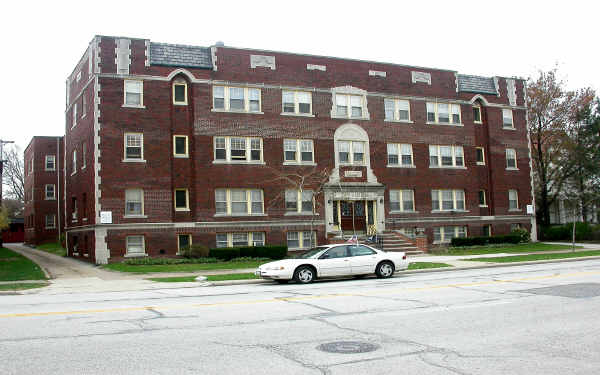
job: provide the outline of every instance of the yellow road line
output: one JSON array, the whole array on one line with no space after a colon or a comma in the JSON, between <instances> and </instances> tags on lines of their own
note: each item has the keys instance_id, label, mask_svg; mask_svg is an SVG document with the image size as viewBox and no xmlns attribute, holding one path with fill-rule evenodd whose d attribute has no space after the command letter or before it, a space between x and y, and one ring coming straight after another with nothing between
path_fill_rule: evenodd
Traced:
<instances>
[{"instance_id":1,"label":"yellow road line","mask_svg":"<svg viewBox=\"0 0 600 375\"><path fill-rule=\"evenodd\" d=\"M147 306L116 308L63 311L28 313L22 313L0 314L0 318L31 317L84 314L137 311L154 310L167 310L191 308L245 305L292 301L296 301L345 297L356 297L404 292L434 290L447 288L479 286L525 281L538 280L586 275L598 275L600 272L587 271L564 274L558 274L520 278L505 280L494 280L478 282L437 285L415 288L402 288L379 290L363 293L339 293L292 297L276 297L268 299L263 299L243 301L229 301L210 303L191 304L181 305Z\"/></svg>"}]
</instances>

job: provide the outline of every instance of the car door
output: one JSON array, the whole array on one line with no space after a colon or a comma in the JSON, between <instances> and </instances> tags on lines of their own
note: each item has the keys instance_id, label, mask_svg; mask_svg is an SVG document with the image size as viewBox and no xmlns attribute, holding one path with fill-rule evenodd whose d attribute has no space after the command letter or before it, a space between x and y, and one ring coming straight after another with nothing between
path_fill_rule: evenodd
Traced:
<instances>
[{"instance_id":1,"label":"car door","mask_svg":"<svg viewBox=\"0 0 600 375\"><path fill-rule=\"evenodd\" d=\"M378 258L377 252L373 250L368 247L361 245L351 245L347 247L350 254L350 258L351 271L353 275L361 274L365 274L374 273Z\"/></svg>"},{"instance_id":2,"label":"car door","mask_svg":"<svg viewBox=\"0 0 600 375\"><path fill-rule=\"evenodd\" d=\"M335 276L350 275L351 273L350 259L348 255L347 246L345 245L341 245L339 246L333 247L319 257L317 264L319 268L319 276Z\"/></svg>"}]
</instances>

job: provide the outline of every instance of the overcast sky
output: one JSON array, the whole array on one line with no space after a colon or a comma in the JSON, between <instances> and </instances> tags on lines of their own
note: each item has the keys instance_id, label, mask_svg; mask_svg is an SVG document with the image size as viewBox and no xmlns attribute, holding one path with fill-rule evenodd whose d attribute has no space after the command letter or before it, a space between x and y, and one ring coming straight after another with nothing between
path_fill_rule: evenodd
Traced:
<instances>
[{"instance_id":1,"label":"overcast sky","mask_svg":"<svg viewBox=\"0 0 600 375\"><path fill-rule=\"evenodd\" d=\"M0 93L2 112L0 139L14 140L23 150L33 135L60 135L64 134L65 81L96 34L147 38L156 42L209 46L220 40L231 46L333 56L455 70L464 74L530 77L540 69L547 70L558 64L560 74L572 89L588 86L600 91L600 74L598 70L598 4L594 1L397 1L258 1L153 1L113 0L65 2L44 1L39 3L20 0L3 2L0 26L2 54L0 59L3 87Z\"/></svg>"}]
</instances>

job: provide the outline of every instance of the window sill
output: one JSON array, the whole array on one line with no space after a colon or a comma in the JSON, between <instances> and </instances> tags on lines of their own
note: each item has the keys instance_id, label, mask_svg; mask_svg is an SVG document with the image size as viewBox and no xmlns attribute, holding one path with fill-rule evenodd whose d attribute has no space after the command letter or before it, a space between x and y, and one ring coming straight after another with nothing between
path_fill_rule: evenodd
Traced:
<instances>
[{"instance_id":1,"label":"window sill","mask_svg":"<svg viewBox=\"0 0 600 375\"><path fill-rule=\"evenodd\" d=\"M282 164L285 166L315 166L318 164L314 162L293 162L287 161Z\"/></svg>"},{"instance_id":2,"label":"window sill","mask_svg":"<svg viewBox=\"0 0 600 375\"><path fill-rule=\"evenodd\" d=\"M123 103L122 108L130 108L141 109L145 109L147 108L143 105L132 105L124 104Z\"/></svg>"},{"instance_id":3,"label":"window sill","mask_svg":"<svg viewBox=\"0 0 600 375\"><path fill-rule=\"evenodd\" d=\"M483 162L477 162L476 165L481 166L485 166L485 163Z\"/></svg>"},{"instance_id":4,"label":"window sill","mask_svg":"<svg viewBox=\"0 0 600 375\"><path fill-rule=\"evenodd\" d=\"M366 165L363 163L359 164L353 163L355 164L349 163L339 163L338 166L341 167L363 167Z\"/></svg>"},{"instance_id":5,"label":"window sill","mask_svg":"<svg viewBox=\"0 0 600 375\"><path fill-rule=\"evenodd\" d=\"M82 166L81 171L82 169L82 171L86 169L86 166L84 166L86 165Z\"/></svg>"},{"instance_id":6,"label":"window sill","mask_svg":"<svg viewBox=\"0 0 600 375\"><path fill-rule=\"evenodd\" d=\"M55 169L45 169L46 172L54 172L57 170Z\"/></svg>"},{"instance_id":7,"label":"window sill","mask_svg":"<svg viewBox=\"0 0 600 375\"><path fill-rule=\"evenodd\" d=\"M404 211L392 210L388 213L391 214L417 214L420 212L418 211L413 211L415 210L409 211Z\"/></svg>"},{"instance_id":8,"label":"window sill","mask_svg":"<svg viewBox=\"0 0 600 375\"><path fill-rule=\"evenodd\" d=\"M387 164L388 165L385 167L391 168L416 168L416 165L401 165L391 164Z\"/></svg>"},{"instance_id":9,"label":"window sill","mask_svg":"<svg viewBox=\"0 0 600 375\"><path fill-rule=\"evenodd\" d=\"M144 159L123 159L122 162L127 163L146 163L146 160Z\"/></svg>"},{"instance_id":10,"label":"window sill","mask_svg":"<svg viewBox=\"0 0 600 375\"><path fill-rule=\"evenodd\" d=\"M188 208L175 208L175 211L178 212L190 212L190 209Z\"/></svg>"},{"instance_id":11,"label":"window sill","mask_svg":"<svg viewBox=\"0 0 600 375\"><path fill-rule=\"evenodd\" d=\"M410 120L392 120L386 119L383 121L393 123L400 123L413 124L414 122Z\"/></svg>"},{"instance_id":12,"label":"window sill","mask_svg":"<svg viewBox=\"0 0 600 375\"><path fill-rule=\"evenodd\" d=\"M511 168L507 168L504 170L511 171L518 171L519 169L520 168L509 167Z\"/></svg>"},{"instance_id":13,"label":"window sill","mask_svg":"<svg viewBox=\"0 0 600 375\"><path fill-rule=\"evenodd\" d=\"M86 218L83 218L82 220L83 222L87 222L88 220L87 216Z\"/></svg>"},{"instance_id":14,"label":"window sill","mask_svg":"<svg viewBox=\"0 0 600 375\"><path fill-rule=\"evenodd\" d=\"M480 208L488 208L488 205L479 205Z\"/></svg>"},{"instance_id":15,"label":"window sill","mask_svg":"<svg viewBox=\"0 0 600 375\"><path fill-rule=\"evenodd\" d=\"M189 104L186 102L173 102L173 105L178 106L186 106Z\"/></svg>"},{"instance_id":16,"label":"window sill","mask_svg":"<svg viewBox=\"0 0 600 375\"><path fill-rule=\"evenodd\" d=\"M263 161L249 161L237 160L227 161L215 160L214 159L213 164L223 164L228 165L226 164L241 165L265 165L267 164Z\"/></svg>"},{"instance_id":17,"label":"window sill","mask_svg":"<svg viewBox=\"0 0 600 375\"><path fill-rule=\"evenodd\" d=\"M266 217L269 215L265 214L215 214L214 217Z\"/></svg>"},{"instance_id":18,"label":"window sill","mask_svg":"<svg viewBox=\"0 0 600 375\"><path fill-rule=\"evenodd\" d=\"M466 213L471 212L468 210L431 210L431 213Z\"/></svg>"},{"instance_id":19,"label":"window sill","mask_svg":"<svg viewBox=\"0 0 600 375\"><path fill-rule=\"evenodd\" d=\"M511 130L513 131L517 129L514 127L507 127L503 126L502 129L505 130Z\"/></svg>"},{"instance_id":20,"label":"window sill","mask_svg":"<svg viewBox=\"0 0 600 375\"><path fill-rule=\"evenodd\" d=\"M83 256L87 258L88 256L89 258L89 254L88 253L84 253Z\"/></svg>"},{"instance_id":21,"label":"window sill","mask_svg":"<svg viewBox=\"0 0 600 375\"><path fill-rule=\"evenodd\" d=\"M146 257L149 255L145 253L143 254L125 254L124 257L127 258Z\"/></svg>"},{"instance_id":22,"label":"window sill","mask_svg":"<svg viewBox=\"0 0 600 375\"><path fill-rule=\"evenodd\" d=\"M306 212L287 212L283 215L286 216L319 216L319 214L318 213Z\"/></svg>"},{"instance_id":23,"label":"window sill","mask_svg":"<svg viewBox=\"0 0 600 375\"><path fill-rule=\"evenodd\" d=\"M431 125L436 125L449 126L464 127L464 124L462 123L448 123L430 122L426 122L426 124Z\"/></svg>"},{"instance_id":24,"label":"window sill","mask_svg":"<svg viewBox=\"0 0 600 375\"><path fill-rule=\"evenodd\" d=\"M146 218L149 216L145 215L124 215L123 217L124 219L141 218Z\"/></svg>"},{"instance_id":25,"label":"window sill","mask_svg":"<svg viewBox=\"0 0 600 375\"><path fill-rule=\"evenodd\" d=\"M464 166L429 166L429 168L434 169L462 169L466 170L468 168Z\"/></svg>"},{"instance_id":26,"label":"window sill","mask_svg":"<svg viewBox=\"0 0 600 375\"><path fill-rule=\"evenodd\" d=\"M260 111L251 111L239 110L235 110L217 109L213 108L212 107L211 112L228 113L248 114L264 114L264 112Z\"/></svg>"},{"instance_id":27,"label":"window sill","mask_svg":"<svg viewBox=\"0 0 600 375\"><path fill-rule=\"evenodd\" d=\"M189 155L185 154L187 155L179 154L181 155L177 154L174 154L173 157L176 158L185 159L189 158Z\"/></svg>"},{"instance_id":28,"label":"window sill","mask_svg":"<svg viewBox=\"0 0 600 375\"><path fill-rule=\"evenodd\" d=\"M331 116L332 119L350 120L362 120L366 121L370 120L370 117L351 117L335 116Z\"/></svg>"},{"instance_id":29,"label":"window sill","mask_svg":"<svg viewBox=\"0 0 600 375\"><path fill-rule=\"evenodd\" d=\"M79 256L79 253L77 252L73 252L72 255L75 256Z\"/></svg>"},{"instance_id":30,"label":"window sill","mask_svg":"<svg viewBox=\"0 0 600 375\"><path fill-rule=\"evenodd\" d=\"M300 117L310 117L314 118L316 116L313 114L293 113L289 112L283 112L279 115L285 116Z\"/></svg>"},{"instance_id":31,"label":"window sill","mask_svg":"<svg viewBox=\"0 0 600 375\"><path fill-rule=\"evenodd\" d=\"M52 230L56 229L56 227L45 227L46 230Z\"/></svg>"},{"instance_id":32,"label":"window sill","mask_svg":"<svg viewBox=\"0 0 600 375\"><path fill-rule=\"evenodd\" d=\"M484 123L481 121L474 121L474 124L477 124L480 125Z\"/></svg>"},{"instance_id":33,"label":"window sill","mask_svg":"<svg viewBox=\"0 0 600 375\"><path fill-rule=\"evenodd\" d=\"M448 244L452 241L435 241L431 244L438 245L444 244Z\"/></svg>"},{"instance_id":34,"label":"window sill","mask_svg":"<svg viewBox=\"0 0 600 375\"><path fill-rule=\"evenodd\" d=\"M518 208L516 209L508 209L509 212L522 212L522 209Z\"/></svg>"},{"instance_id":35,"label":"window sill","mask_svg":"<svg viewBox=\"0 0 600 375\"><path fill-rule=\"evenodd\" d=\"M54 201L57 199L55 198L45 198L46 201Z\"/></svg>"}]
</instances>

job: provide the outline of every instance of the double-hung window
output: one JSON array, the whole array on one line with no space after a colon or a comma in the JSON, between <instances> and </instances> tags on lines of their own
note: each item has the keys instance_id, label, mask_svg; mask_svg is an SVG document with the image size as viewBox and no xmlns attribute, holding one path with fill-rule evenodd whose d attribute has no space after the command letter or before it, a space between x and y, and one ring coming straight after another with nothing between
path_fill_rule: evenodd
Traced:
<instances>
[{"instance_id":1,"label":"double-hung window","mask_svg":"<svg viewBox=\"0 0 600 375\"><path fill-rule=\"evenodd\" d=\"M48 229L55 229L56 227L56 215L54 214L49 214L45 215L45 228Z\"/></svg>"},{"instance_id":2,"label":"double-hung window","mask_svg":"<svg viewBox=\"0 0 600 375\"><path fill-rule=\"evenodd\" d=\"M189 156L188 149L188 136L182 135L174 135L173 138L173 155L178 158L186 158Z\"/></svg>"},{"instance_id":3,"label":"double-hung window","mask_svg":"<svg viewBox=\"0 0 600 375\"><path fill-rule=\"evenodd\" d=\"M45 170L48 171L55 171L56 167L56 159L55 155L46 155L45 158Z\"/></svg>"},{"instance_id":4,"label":"double-hung window","mask_svg":"<svg viewBox=\"0 0 600 375\"><path fill-rule=\"evenodd\" d=\"M231 247L250 246L265 246L265 232L236 232L234 233L218 233L216 236L216 247L219 248Z\"/></svg>"},{"instance_id":5,"label":"double-hung window","mask_svg":"<svg viewBox=\"0 0 600 375\"><path fill-rule=\"evenodd\" d=\"M84 142L82 145L82 170L86 168L87 158L87 144Z\"/></svg>"},{"instance_id":6,"label":"double-hung window","mask_svg":"<svg viewBox=\"0 0 600 375\"><path fill-rule=\"evenodd\" d=\"M479 190L478 196L479 202L479 206L482 207L487 207L486 196L486 191L484 190Z\"/></svg>"},{"instance_id":7,"label":"double-hung window","mask_svg":"<svg viewBox=\"0 0 600 375\"><path fill-rule=\"evenodd\" d=\"M124 137L125 139L124 161L143 161L143 133L125 133Z\"/></svg>"},{"instance_id":8,"label":"double-hung window","mask_svg":"<svg viewBox=\"0 0 600 375\"><path fill-rule=\"evenodd\" d=\"M72 174L75 174L77 171L77 150L75 149L72 154Z\"/></svg>"},{"instance_id":9,"label":"double-hung window","mask_svg":"<svg viewBox=\"0 0 600 375\"><path fill-rule=\"evenodd\" d=\"M126 189L125 192L125 216L140 216L144 215L144 193L142 189Z\"/></svg>"},{"instance_id":10,"label":"double-hung window","mask_svg":"<svg viewBox=\"0 0 600 375\"><path fill-rule=\"evenodd\" d=\"M359 95L337 94L335 95L336 107L336 117L349 118L364 118L363 111L363 96Z\"/></svg>"},{"instance_id":11,"label":"double-hung window","mask_svg":"<svg viewBox=\"0 0 600 375\"><path fill-rule=\"evenodd\" d=\"M45 199L48 200L54 200L56 199L56 195L55 186L54 184L46 184L45 187Z\"/></svg>"},{"instance_id":12,"label":"double-hung window","mask_svg":"<svg viewBox=\"0 0 600 375\"><path fill-rule=\"evenodd\" d=\"M178 253L179 253L185 250L189 249L192 244L192 235L190 234L179 234L177 235L178 249Z\"/></svg>"},{"instance_id":13,"label":"double-hung window","mask_svg":"<svg viewBox=\"0 0 600 375\"><path fill-rule=\"evenodd\" d=\"M77 120L77 102L75 102L73 106L72 113L73 117L72 122L72 126L73 128L76 124Z\"/></svg>"},{"instance_id":14,"label":"double-hung window","mask_svg":"<svg viewBox=\"0 0 600 375\"><path fill-rule=\"evenodd\" d=\"M484 148L482 147L476 147L476 164L479 165L485 165L485 155Z\"/></svg>"},{"instance_id":15,"label":"double-hung window","mask_svg":"<svg viewBox=\"0 0 600 375\"><path fill-rule=\"evenodd\" d=\"M410 212L415 211L414 198L414 190L404 189L406 190L390 190L390 209L393 213L394 211L401 212Z\"/></svg>"},{"instance_id":16,"label":"double-hung window","mask_svg":"<svg viewBox=\"0 0 600 375\"><path fill-rule=\"evenodd\" d=\"M182 188L177 188L174 192L174 207L176 211L189 211L189 193L188 189Z\"/></svg>"},{"instance_id":17,"label":"double-hung window","mask_svg":"<svg viewBox=\"0 0 600 375\"><path fill-rule=\"evenodd\" d=\"M410 167L414 166L413 160L413 156L412 145L408 144L387 144L388 162L388 166L397 166Z\"/></svg>"},{"instance_id":18,"label":"double-hung window","mask_svg":"<svg viewBox=\"0 0 600 375\"><path fill-rule=\"evenodd\" d=\"M180 79L173 83L172 91L173 99L173 104L176 105L186 105L188 104L187 95L187 84L184 80Z\"/></svg>"},{"instance_id":19,"label":"double-hung window","mask_svg":"<svg viewBox=\"0 0 600 375\"><path fill-rule=\"evenodd\" d=\"M312 115L312 96L310 92L296 91L291 91L284 90L282 93L282 105L283 113L285 114Z\"/></svg>"},{"instance_id":20,"label":"double-hung window","mask_svg":"<svg viewBox=\"0 0 600 375\"><path fill-rule=\"evenodd\" d=\"M506 148L506 169L512 170L517 169L516 151L517 150L508 148L507 150Z\"/></svg>"},{"instance_id":21,"label":"double-hung window","mask_svg":"<svg viewBox=\"0 0 600 375\"><path fill-rule=\"evenodd\" d=\"M398 99L384 99L385 115L385 121L391 121L410 122L410 104L408 100Z\"/></svg>"},{"instance_id":22,"label":"double-hung window","mask_svg":"<svg viewBox=\"0 0 600 375\"><path fill-rule=\"evenodd\" d=\"M479 105L474 105L472 108L473 113L473 117L474 123L479 124L483 123L482 122L481 110L481 106Z\"/></svg>"},{"instance_id":23,"label":"double-hung window","mask_svg":"<svg viewBox=\"0 0 600 375\"><path fill-rule=\"evenodd\" d=\"M316 246L316 231L291 231L287 233L287 243L288 249L302 249L311 248Z\"/></svg>"},{"instance_id":24,"label":"double-hung window","mask_svg":"<svg viewBox=\"0 0 600 375\"><path fill-rule=\"evenodd\" d=\"M213 110L240 112L260 112L261 108L261 91L257 88L237 87L213 86Z\"/></svg>"},{"instance_id":25,"label":"double-hung window","mask_svg":"<svg viewBox=\"0 0 600 375\"><path fill-rule=\"evenodd\" d=\"M512 109L502 109L503 124L503 128L514 129L513 114Z\"/></svg>"},{"instance_id":26,"label":"double-hung window","mask_svg":"<svg viewBox=\"0 0 600 375\"><path fill-rule=\"evenodd\" d=\"M145 256L145 243L143 235L136 235L132 236L126 236L126 256Z\"/></svg>"},{"instance_id":27,"label":"double-hung window","mask_svg":"<svg viewBox=\"0 0 600 375\"><path fill-rule=\"evenodd\" d=\"M263 159L263 145L262 138L248 137L214 137L214 154L215 162L236 163L260 163Z\"/></svg>"},{"instance_id":28,"label":"double-hung window","mask_svg":"<svg viewBox=\"0 0 600 375\"><path fill-rule=\"evenodd\" d=\"M295 190L289 189L285 191L285 205L287 213L313 213L314 208L313 199L313 190Z\"/></svg>"},{"instance_id":29,"label":"double-hung window","mask_svg":"<svg viewBox=\"0 0 600 375\"><path fill-rule=\"evenodd\" d=\"M452 238L457 237L467 237L467 228L464 226L447 226L443 227L434 227L434 243L446 243L450 242Z\"/></svg>"},{"instance_id":30,"label":"double-hung window","mask_svg":"<svg viewBox=\"0 0 600 375\"><path fill-rule=\"evenodd\" d=\"M445 168L446 167L464 167L464 154L462 146L455 146L433 145L429 145L430 161L430 167L436 168L437 167Z\"/></svg>"},{"instance_id":31,"label":"double-hung window","mask_svg":"<svg viewBox=\"0 0 600 375\"><path fill-rule=\"evenodd\" d=\"M460 105L456 104L445 103L431 102L426 102L427 116L427 123L440 124L461 125L461 112Z\"/></svg>"},{"instance_id":32,"label":"double-hung window","mask_svg":"<svg viewBox=\"0 0 600 375\"><path fill-rule=\"evenodd\" d=\"M337 141L339 164L359 165L365 165L365 142L361 141Z\"/></svg>"},{"instance_id":33,"label":"double-hung window","mask_svg":"<svg viewBox=\"0 0 600 375\"><path fill-rule=\"evenodd\" d=\"M284 139L284 164L314 164L314 148L312 140L296 139Z\"/></svg>"},{"instance_id":34,"label":"double-hung window","mask_svg":"<svg viewBox=\"0 0 600 375\"><path fill-rule=\"evenodd\" d=\"M264 214L264 206L263 191L258 189L215 189L215 199L216 215L228 215L232 216L241 215L249 215Z\"/></svg>"},{"instance_id":35,"label":"double-hung window","mask_svg":"<svg viewBox=\"0 0 600 375\"><path fill-rule=\"evenodd\" d=\"M464 190L454 190L447 189L443 190L432 190L432 211L446 211L465 210L465 195Z\"/></svg>"},{"instance_id":36,"label":"double-hung window","mask_svg":"<svg viewBox=\"0 0 600 375\"><path fill-rule=\"evenodd\" d=\"M519 210L518 193L518 191L513 189L512 189L508 191L509 199L509 210Z\"/></svg>"},{"instance_id":37,"label":"double-hung window","mask_svg":"<svg viewBox=\"0 0 600 375\"><path fill-rule=\"evenodd\" d=\"M135 107L143 107L143 81L137 80L124 80L124 106Z\"/></svg>"}]
</instances>

